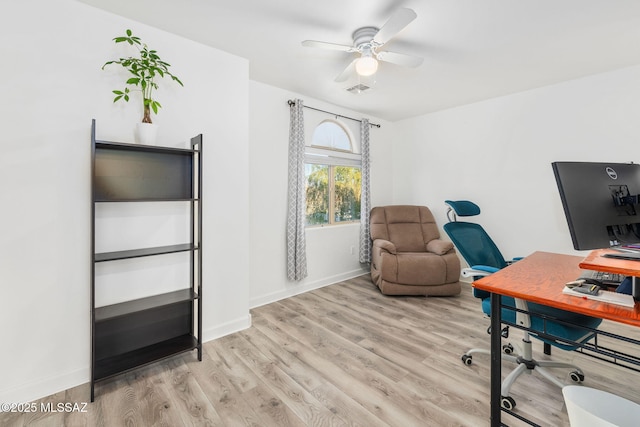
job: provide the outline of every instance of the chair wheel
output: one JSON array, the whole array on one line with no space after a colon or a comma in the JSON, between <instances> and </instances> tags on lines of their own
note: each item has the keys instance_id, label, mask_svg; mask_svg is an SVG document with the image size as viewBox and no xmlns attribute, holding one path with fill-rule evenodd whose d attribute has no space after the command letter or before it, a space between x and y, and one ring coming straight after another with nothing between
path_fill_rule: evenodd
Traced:
<instances>
[{"instance_id":1,"label":"chair wheel","mask_svg":"<svg viewBox=\"0 0 640 427\"><path fill-rule=\"evenodd\" d=\"M515 351L514 350L513 346L509 343L509 344L504 345L503 344L502 349L505 354L511 354Z\"/></svg>"},{"instance_id":2,"label":"chair wheel","mask_svg":"<svg viewBox=\"0 0 640 427\"><path fill-rule=\"evenodd\" d=\"M463 356L462 354L461 360L462 360L464 364L468 366L472 364L472 356L470 355L464 354Z\"/></svg>"},{"instance_id":3,"label":"chair wheel","mask_svg":"<svg viewBox=\"0 0 640 427\"><path fill-rule=\"evenodd\" d=\"M502 396L501 399L501 406L505 409L509 410L513 410L515 408L516 404L515 400L512 397L508 396Z\"/></svg>"},{"instance_id":4,"label":"chair wheel","mask_svg":"<svg viewBox=\"0 0 640 427\"><path fill-rule=\"evenodd\" d=\"M584 374L578 371L572 371L571 373L570 371L570 376L571 380L577 383L584 381Z\"/></svg>"}]
</instances>

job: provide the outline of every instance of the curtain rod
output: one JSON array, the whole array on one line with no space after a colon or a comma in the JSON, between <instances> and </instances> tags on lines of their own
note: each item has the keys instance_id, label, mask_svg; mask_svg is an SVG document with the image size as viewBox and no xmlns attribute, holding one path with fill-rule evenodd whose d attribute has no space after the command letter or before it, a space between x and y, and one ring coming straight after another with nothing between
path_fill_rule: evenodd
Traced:
<instances>
[{"instance_id":1,"label":"curtain rod","mask_svg":"<svg viewBox=\"0 0 640 427\"><path fill-rule=\"evenodd\" d=\"M342 115L334 113L324 110L304 105L303 104L303 108L308 108L317 111L321 112L338 117L339 117L359 122L362 122L362 120ZM293 100L288 100L288 104L290 107L294 105L295 105L295 101ZM380 128L381 126L380 124L370 123L369 124L370 126Z\"/></svg>"}]
</instances>

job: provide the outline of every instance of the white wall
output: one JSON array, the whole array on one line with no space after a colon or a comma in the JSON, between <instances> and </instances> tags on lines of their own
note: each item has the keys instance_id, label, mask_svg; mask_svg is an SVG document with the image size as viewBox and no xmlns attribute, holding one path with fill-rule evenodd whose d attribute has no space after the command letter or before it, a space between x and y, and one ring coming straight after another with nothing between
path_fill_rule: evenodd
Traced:
<instances>
[{"instance_id":1,"label":"white wall","mask_svg":"<svg viewBox=\"0 0 640 427\"><path fill-rule=\"evenodd\" d=\"M204 207L205 215L204 252L204 340L210 339L249 326L249 286L248 61L70 0L31 0L22 2L3 2L0 13L0 55L3 59L0 83L2 128L0 167L0 193L3 199L0 220L0 317L1 338L0 365L0 402L27 401L80 384L89 380L90 143L90 119L96 118L99 139L132 142L134 125L142 116L137 103L113 104L111 90L120 87L122 78L116 71L100 71L102 63L120 53L111 39L130 27L173 65L172 70L185 82L185 88L163 81L157 96L164 107L154 121L160 125L159 145L185 146L192 135L204 133Z\"/></svg>"},{"instance_id":2,"label":"white wall","mask_svg":"<svg viewBox=\"0 0 640 427\"><path fill-rule=\"evenodd\" d=\"M290 99L301 98L306 105L350 117L361 118L361 114L264 84L252 81L250 85L250 134L251 262L251 307L257 306L361 274L365 271L358 261L358 246L359 224L307 229L306 236L308 270L309 276L300 282L288 282L286 275L286 224L288 160L289 107L286 102ZM371 122L381 124L381 128L371 128L370 133L372 205L390 202L393 176L388 166L392 148L389 142L394 131L394 124L370 117ZM305 130L309 137L316 125L323 120L334 117L305 108ZM359 122L342 120L355 137L359 140Z\"/></svg>"},{"instance_id":3,"label":"white wall","mask_svg":"<svg viewBox=\"0 0 640 427\"><path fill-rule=\"evenodd\" d=\"M394 170L396 174L393 191L395 203L421 203L432 207L440 226L446 221L444 199L469 199L479 204L483 212L478 218L492 236L506 257L525 256L536 250L581 254L573 250L551 166L552 161L566 160L623 162L640 160L638 145L640 130L640 66L637 66L421 116L396 123L400 135L394 148Z\"/></svg>"}]
</instances>

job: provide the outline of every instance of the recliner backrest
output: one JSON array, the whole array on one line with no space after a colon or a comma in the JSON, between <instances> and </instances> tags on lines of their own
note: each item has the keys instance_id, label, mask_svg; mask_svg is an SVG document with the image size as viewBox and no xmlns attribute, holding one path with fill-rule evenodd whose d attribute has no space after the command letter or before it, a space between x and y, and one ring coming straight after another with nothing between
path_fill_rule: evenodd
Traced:
<instances>
[{"instance_id":1,"label":"recliner backrest","mask_svg":"<svg viewBox=\"0 0 640 427\"><path fill-rule=\"evenodd\" d=\"M391 241L399 252L425 252L427 243L440 237L438 229L431 211L424 206L398 205L388 206L374 207L371 212L370 219L370 232L372 240L381 239Z\"/></svg>"}]
</instances>

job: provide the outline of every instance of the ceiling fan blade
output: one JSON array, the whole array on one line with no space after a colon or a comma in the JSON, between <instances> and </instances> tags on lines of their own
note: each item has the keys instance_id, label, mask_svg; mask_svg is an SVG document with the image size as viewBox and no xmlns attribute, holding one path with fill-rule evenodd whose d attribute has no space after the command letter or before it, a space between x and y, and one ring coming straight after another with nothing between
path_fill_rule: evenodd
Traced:
<instances>
[{"instance_id":1,"label":"ceiling fan blade","mask_svg":"<svg viewBox=\"0 0 640 427\"><path fill-rule=\"evenodd\" d=\"M344 45L331 43L312 40L306 40L302 42L302 46L335 50L349 52L354 52L357 50L352 46Z\"/></svg>"},{"instance_id":2,"label":"ceiling fan blade","mask_svg":"<svg viewBox=\"0 0 640 427\"><path fill-rule=\"evenodd\" d=\"M373 41L379 45L383 45L402 30L418 16L412 9L406 8L401 8L396 11L380 29L373 39Z\"/></svg>"},{"instance_id":3,"label":"ceiling fan blade","mask_svg":"<svg viewBox=\"0 0 640 427\"><path fill-rule=\"evenodd\" d=\"M349 64L342 72L342 73L335 78L336 83L337 82L342 82L348 79L355 71L355 64L358 59L359 58L357 58L352 61Z\"/></svg>"},{"instance_id":4,"label":"ceiling fan blade","mask_svg":"<svg viewBox=\"0 0 640 427\"><path fill-rule=\"evenodd\" d=\"M414 68L420 66L423 62L425 58L394 52L385 51L377 53L377 58L378 60L395 64L407 67L411 67Z\"/></svg>"}]
</instances>

